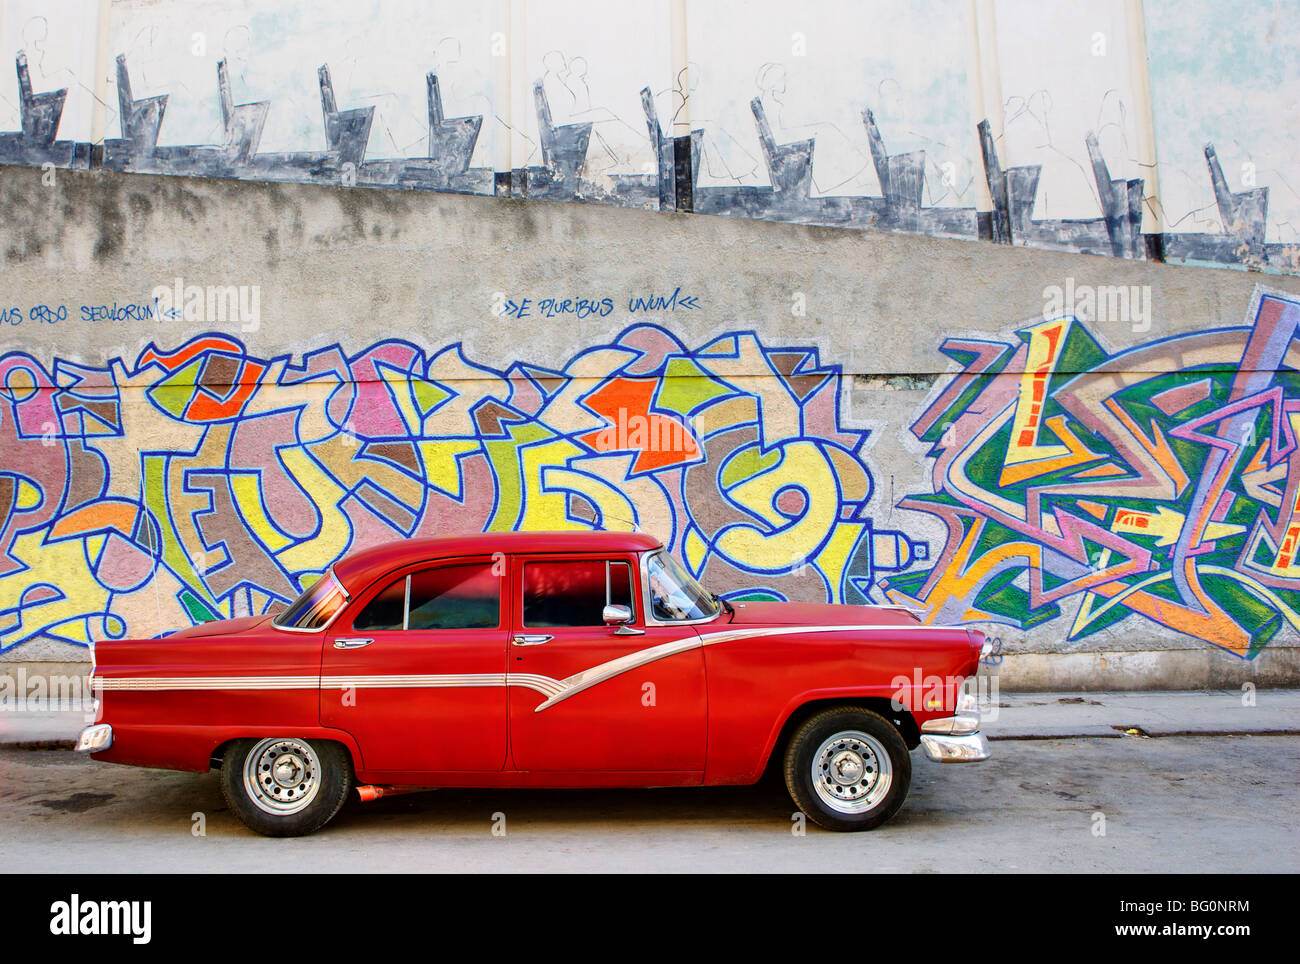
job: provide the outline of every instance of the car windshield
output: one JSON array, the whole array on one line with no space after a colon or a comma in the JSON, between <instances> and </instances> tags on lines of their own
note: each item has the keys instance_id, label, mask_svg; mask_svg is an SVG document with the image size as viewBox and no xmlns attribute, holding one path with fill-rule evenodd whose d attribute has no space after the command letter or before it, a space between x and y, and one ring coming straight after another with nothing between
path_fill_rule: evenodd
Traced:
<instances>
[{"instance_id":1,"label":"car windshield","mask_svg":"<svg viewBox=\"0 0 1300 964\"><path fill-rule=\"evenodd\" d=\"M316 583L305 590L290 607L272 621L277 628L313 631L326 627L349 598L334 576L332 570L328 570Z\"/></svg>"},{"instance_id":2,"label":"car windshield","mask_svg":"<svg viewBox=\"0 0 1300 964\"><path fill-rule=\"evenodd\" d=\"M647 562L652 611L656 619L667 621L672 620L689 620L709 618L717 615L719 608L713 597L666 552L660 551L651 556Z\"/></svg>"}]
</instances>

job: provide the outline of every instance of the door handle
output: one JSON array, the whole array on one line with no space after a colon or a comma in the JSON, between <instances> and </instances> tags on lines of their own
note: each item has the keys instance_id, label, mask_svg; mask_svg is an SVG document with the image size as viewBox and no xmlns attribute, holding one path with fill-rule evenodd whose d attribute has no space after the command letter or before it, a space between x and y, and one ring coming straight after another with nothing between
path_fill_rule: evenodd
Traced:
<instances>
[{"instance_id":1,"label":"door handle","mask_svg":"<svg viewBox=\"0 0 1300 964\"><path fill-rule=\"evenodd\" d=\"M535 634L533 635L515 635L513 638L513 644L517 646L533 646L543 644L553 639L553 635Z\"/></svg>"},{"instance_id":2,"label":"door handle","mask_svg":"<svg viewBox=\"0 0 1300 964\"><path fill-rule=\"evenodd\" d=\"M335 640L333 645L335 649L342 650L357 649L368 645L373 642L373 638L340 638Z\"/></svg>"}]
</instances>

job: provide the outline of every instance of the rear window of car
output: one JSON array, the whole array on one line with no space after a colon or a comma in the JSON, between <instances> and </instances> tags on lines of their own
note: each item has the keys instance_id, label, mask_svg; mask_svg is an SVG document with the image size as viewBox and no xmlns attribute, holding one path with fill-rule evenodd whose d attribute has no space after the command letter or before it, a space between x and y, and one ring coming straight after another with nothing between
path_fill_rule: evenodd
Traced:
<instances>
[{"instance_id":1,"label":"rear window of car","mask_svg":"<svg viewBox=\"0 0 1300 964\"><path fill-rule=\"evenodd\" d=\"M568 560L552 562L527 562L524 567L524 626L536 628L547 627L581 627L605 625L603 615L605 605L623 605L635 612L632 584L632 566L624 561L586 560Z\"/></svg>"},{"instance_id":2,"label":"rear window of car","mask_svg":"<svg viewBox=\"0 0 1300 964\"><path fill-rule=\"evenodd\" d=\"M353 629L370 631L496 628L500 625L500 579L489 562L435 567L415 572L392 581L368 603L353 622Z\"/></svg>"}]
</instances>

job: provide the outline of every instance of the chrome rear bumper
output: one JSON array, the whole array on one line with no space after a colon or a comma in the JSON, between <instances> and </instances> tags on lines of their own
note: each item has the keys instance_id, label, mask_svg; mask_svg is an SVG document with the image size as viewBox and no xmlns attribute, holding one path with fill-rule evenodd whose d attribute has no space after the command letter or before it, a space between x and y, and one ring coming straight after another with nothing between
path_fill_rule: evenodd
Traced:
<instances>
[{"instance_id":1,"label":"chrome rear bumper","mask_svg":"<svg viewBox=\"0 0 1300 964\"><path fill-rule=\"evenodd\" d=\"M74 749L79 752L94 753L109 749L112 745L113 737L112 727L107 724L96 724L83 729L76 742Z\"/></svg>"}]
</instances>

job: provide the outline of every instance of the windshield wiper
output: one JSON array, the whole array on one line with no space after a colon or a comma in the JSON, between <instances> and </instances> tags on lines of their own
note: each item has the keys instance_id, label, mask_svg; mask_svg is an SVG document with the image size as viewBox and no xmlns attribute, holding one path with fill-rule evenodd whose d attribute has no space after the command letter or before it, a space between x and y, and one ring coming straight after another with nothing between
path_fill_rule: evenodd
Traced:
<instances>
[{"instance_id":1,"label":"windshield wiper","mask_svg":"<svg viewBox=\"0 0 1300 964\"><path fill-rule=\"evenodd\" d=\"M729 615L734 615L735 610L731 603L727 600L721 597L716 593L710 593L711 597L715 603L719 604L724 608L725 608Z\"/></svg>"}]
</instances>

